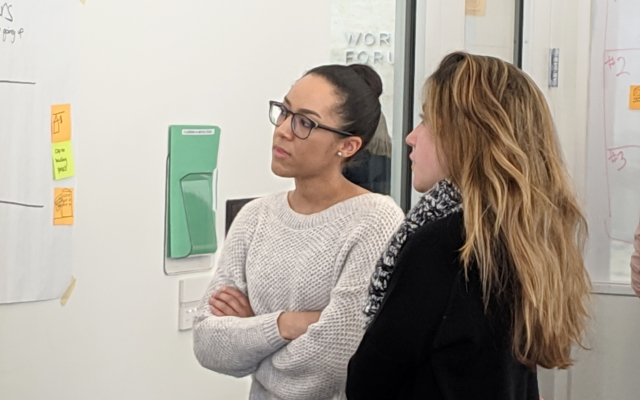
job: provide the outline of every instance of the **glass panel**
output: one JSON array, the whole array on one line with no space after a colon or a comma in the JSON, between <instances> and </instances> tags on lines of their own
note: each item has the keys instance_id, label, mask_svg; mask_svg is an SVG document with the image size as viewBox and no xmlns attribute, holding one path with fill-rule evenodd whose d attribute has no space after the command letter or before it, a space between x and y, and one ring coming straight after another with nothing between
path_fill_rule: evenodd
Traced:
<instances>
[{"instance_id":1,"label":"glass panel","mask_svg":"<svg viewBox=\"0 0 640 400\"><path fill-rule=\"evenodd\" d=\"M396 27L396 0L333 0L331 4L331 62L342 64L360 63L369 65L380 74L383 84L383 93L381 97L382 111L383 116L372 142L351 161L345 170L345 176L350 180L374 192L390 194L391 174L391 148L393 120L393 111L394 95L394 46Z\"/></svg>"},{"instance_id":2,"label":"glass panel","mask_svg":"<svg viewBox=\"0 0 640 400\"><path fill-rule=\"evenodd\" d=\"M586 168L587 196L590 241L588 245L590 272L594 281L607 281L627 283L631 281L630 259L634 251L634 234L640 218L640 137L638 130L640 123L640 89L637 85L640 80L640 36L637 31L640 18L640 2L612 2L604 0L594 0L592 11L591 67L590 72L587 164Z\"/></svg>"},{"instance_id":3,"label":"glass panel","mask_svg":"<svg viewBox=\"0 0 640 400\"><path fill-rule=\"evenodd\" d=\"M516 4L515 0L466 0L465 14L465 49L471 53L497 57L509 62L514 62L514 39Z\"/></svg>"}]
</instances>

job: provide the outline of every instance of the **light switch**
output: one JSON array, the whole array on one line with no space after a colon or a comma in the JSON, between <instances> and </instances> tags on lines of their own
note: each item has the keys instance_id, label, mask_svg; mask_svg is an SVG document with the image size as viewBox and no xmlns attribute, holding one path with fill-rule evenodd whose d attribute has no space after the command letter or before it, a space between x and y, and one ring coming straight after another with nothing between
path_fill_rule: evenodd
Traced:
<instances>
[{"instance_id":1,"label":"light switch","mask_svg":"<svg viewBox=\"0 0 640 400\"><path fill-rule=\"evenodd\" d=\"M191 330L193 326L194 319L196 314L197 308L201 301L194 301L196 302L182 303L180 304L179 315L179 323L178 327L180 331L184 331Z\"/></svg>"},{"instance_id":2,"label":"light switch","mask_svg":"<svg viewBox=\"0 0 640 400\"><path fill-rule=\"evenodd\" d=\"M178 327L180 331L186 331L192 329L194 319L196 314L197 308L205 294L211 279L211 277L207 276L205 277L193 278L180 280L179 285L179 319Z\"/></svg>"}]
</instances>

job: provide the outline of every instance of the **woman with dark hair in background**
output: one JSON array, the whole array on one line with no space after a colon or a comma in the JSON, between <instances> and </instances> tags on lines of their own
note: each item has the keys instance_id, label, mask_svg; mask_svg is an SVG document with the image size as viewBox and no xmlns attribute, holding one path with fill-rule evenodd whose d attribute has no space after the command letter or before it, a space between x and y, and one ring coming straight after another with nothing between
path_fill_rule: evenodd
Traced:
<instances>
[{"instance_id":1,"label":"woman with dark hair in background","mask_svg":"<svg viewBox=\"0 0 640 400\"><path fill-rule=\"evenodd\" d=\"M253 200L241 210L231 226L213 279L196 317L194 327L194 349L199 362L208 369L237 377L253 375L250 399L328 399L343 396L348 362L364 332L365 319L360 310L365 300L369 280L377 259L389 238L403 218L403 213L388 196L372 193L348 181L342 174L343 165L371 141L379 121L382 84L379 76L369 67L362 65L328 65L312 69L293 85L283 100L270 102L270 119L274 126L271 168L276 175L295 179L295 190Z\"/></svg>"},{"instance_id":2,"label":"woman with dark hair in background","mask_svg":"<svg viewBox=\"0 0 640 400\"><path fill-rule=\"evenodd\" d=\"M382 112L381 117L373 138L367 147L360 151L352 160L347 163L343 172L344 176L350 181L372 192L388 195L390 194L391 156L391 138L388 132L386 120Z\"/></svg>"}]
</instances>

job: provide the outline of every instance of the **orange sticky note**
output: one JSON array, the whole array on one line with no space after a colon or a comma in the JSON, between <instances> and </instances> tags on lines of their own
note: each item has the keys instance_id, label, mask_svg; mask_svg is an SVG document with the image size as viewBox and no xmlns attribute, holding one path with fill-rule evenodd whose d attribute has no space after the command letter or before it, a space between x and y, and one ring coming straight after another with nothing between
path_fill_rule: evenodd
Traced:
<instances>
[{"instance_id":1,"label":"orange sticky note","mask_svg":"<svg viewBox=\"0 0 640 400\"><path fill-rule=\"evenodd\" d=\"M486 0L465 0L465 14L478 17L484 17L486 9Z\"/></svg>"},{"instance_id":2,"label":"orange sticky note","mask_svg":"<svg viewBox=\"0 0 640 400\"><path fill-rule=\"evenodd\" d=\"M73 225L74 221L74 203L73 196L74 188L55 188L54 195L54 225Z\"/></svg>"},{"instance_id":3,"label":"orange sticky note","mask_svg":"<svg viewBox=\"0 0 640 400\"><path fill-rule=\"evenodd\" d=\"M636 86L632 85L630 87L629 108L633 110L640 110L640 86Z\"/></svg>"},{"instance_id":4,"label":"orange sticky note","mask_svg":"<svg viewBox=\"0 0 640 400\"><path fill-rule=\"evenodd\" d=\"M60 105L53 105L51 111L51 127L52 143L67 141L71 139L71 104L62 104Z\"/></svg>"}]
</instances>

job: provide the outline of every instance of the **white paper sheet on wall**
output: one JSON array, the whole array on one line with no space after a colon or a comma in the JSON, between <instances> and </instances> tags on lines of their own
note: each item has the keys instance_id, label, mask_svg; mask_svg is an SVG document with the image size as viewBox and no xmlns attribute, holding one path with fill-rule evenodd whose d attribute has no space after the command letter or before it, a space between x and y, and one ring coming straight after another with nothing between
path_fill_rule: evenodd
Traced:
<instances>
[{"instance_id":1,"label":"white paper sheet on wall","mask_svg":"<svg viewBox=\"0 0 640 400\"><path fill-rule=\"evenodd\" d=\"M50 117L52 104L74 103L76 67L76 14L82 3L61 0L0 0L0 150L2 154L0 158L0 303L43 300L59 298L71 281L72 226L54 226L54 187L75 187L75 177L54 183L52 166Z\"/></svg>"},{"instance_id":2,"label":"white paper sheet on wall","mask_svg":"<svg viewBox=\"0 0 640 400\"><path fill-rule=\"evenodd\" d=\"M629 262L633 249L632 243L635 229L640 218L640 110L633 108L632 87L640 84L640 31L637 26L640 19L640 1L593 0L591 66L587 174L587 183L590 231L589 256L588 260L594 280L628 282L630 278Z\"/></svg>"}]
</instances>

